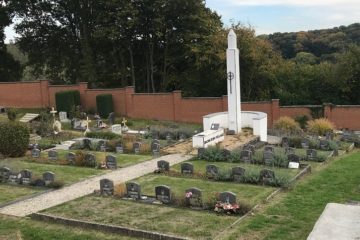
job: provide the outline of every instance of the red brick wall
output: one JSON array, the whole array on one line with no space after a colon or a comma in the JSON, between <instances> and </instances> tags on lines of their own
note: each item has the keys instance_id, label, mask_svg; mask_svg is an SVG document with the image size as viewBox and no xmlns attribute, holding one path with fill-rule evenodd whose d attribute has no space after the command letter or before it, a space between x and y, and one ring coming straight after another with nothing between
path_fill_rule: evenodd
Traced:
<instances>
[{"instance_id":1,"label":"red brick wall","mask_svg":"<svg viewBox=\"0 0 360 240\"><path fill-rule=\"evenodd\" d=\"M39 108L43 107L43 95L45 95L48 93L42 93L41 82L23 82L19 83L0 83L0 106L8 107L31 108Z\"/></svg>"},{"instance_id":2,"label":"red brick wall","mask_svg":"<svg viewBox=\"0 0 360 240\"><path fill-rule=\"evenodd\" d=\"M297 116L306 115L311 119L311 107L301 106L281 106L280 109L280 115L283 116L288 116L294 118Z\"/></svg>"},{"instance_id":3,"label":"red brick wall","mask_svg":"<svg viewBox=\"0 0 360 240\"><path fill-rule=\"evenodd\" d=\"M335 124L338 129L349 128L347 129L356 130L360 130L360 105L328 105L326 106L325 107L325 117L326 117Z\"/></svg>"},{"instance_id":4,"label":"red brick wall","mask_svg":"<svg viewBox=\"0 0 360 240\"><path fill-rule=\"evenodd\" d=\"M82 104L86 109L92 109L96 110L96 96L99 94L113 94L115 114L135 118L167 120L186 122L202 123L202 116L212 113L227 111L227 96L216 98L182 98L181 91L175 91L171 93L141 94L134 92L134 88L130 87L114 89L87 89L87 83L80 83L77 85L49 86L49 81L43 80L44 81L32 82L0 83L0 106L26 108L35 108L55 106L55 93L59 91L70 90L79 90L81 98ZM307 115L311 118L311 108L318 108L322 106L318 105L296 106L286 106L280 107L278 98L273 100L261 102L243 102L241 106L243 111L260 111L268 114L268 126L271 127L274 122L281 116L286 116L295 117L301 115ZM328 104L324 106L324 116L336 124L338 128L360 129L360 106L336 106Z\"/></svg>"}]
</instances>

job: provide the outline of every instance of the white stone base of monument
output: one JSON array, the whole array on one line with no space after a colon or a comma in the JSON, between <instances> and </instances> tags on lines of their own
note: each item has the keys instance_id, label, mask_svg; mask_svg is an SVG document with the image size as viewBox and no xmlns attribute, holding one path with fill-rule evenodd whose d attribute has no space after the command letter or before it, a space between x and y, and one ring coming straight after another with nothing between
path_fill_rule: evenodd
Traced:
<instances>
[{"instance_id":1,"label":"white stone base of monument","mask_svg":"<svg viewBox=\"0 0 360 240\"><path fill-rule=\"evenodd\" d=\"M261 141L267 142L267 114L262 112L248 111L242 111L241 114L241 126L242 128L247 127L249 127L253 129L253 135L259 136ZM210 129L211 128L211 124L216 123L220 124L220 127L225 129L228 128L228 112L217 112L219 113L215 113L207 115L203 117L203 127L205 131Z\"/></svg>"},{"instance_id":2,"label":"white stone base of monument","mask_svg":"<svg viewBox=\"0 0 360 240\"><path fill-rule=\"evenodd\" d=\"M216 130L207 130L198 134L194 135L192 139L194 149L195 148L206 148L209 146L213 146L220 142L224 140L224 131L223 129L220 129Z\"/></svg>"}]
</instances>

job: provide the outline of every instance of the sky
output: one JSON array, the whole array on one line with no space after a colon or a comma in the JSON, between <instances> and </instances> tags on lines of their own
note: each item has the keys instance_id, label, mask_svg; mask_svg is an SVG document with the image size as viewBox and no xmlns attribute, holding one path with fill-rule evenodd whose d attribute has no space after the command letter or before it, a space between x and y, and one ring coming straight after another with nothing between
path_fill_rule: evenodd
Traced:
<instances>
[{"instance_id":1,"label":"sky","mask_svg":"<svg viewBox=\"0 0 360 240\"><path fill-rule=\"evenodd\" d=\"M343 25L348 25L356 22L360 22L360 0L206 0L206 5L217 13L222 16L223 23L228 27L232 23L240 22L246 25L250 25L255 28L257 34L268 34L276 32L285 32L304 31L318 29L330 28ZM6 44L16 36L12 26L5 28L6 40Z\"/></svg>"}]
</instances>

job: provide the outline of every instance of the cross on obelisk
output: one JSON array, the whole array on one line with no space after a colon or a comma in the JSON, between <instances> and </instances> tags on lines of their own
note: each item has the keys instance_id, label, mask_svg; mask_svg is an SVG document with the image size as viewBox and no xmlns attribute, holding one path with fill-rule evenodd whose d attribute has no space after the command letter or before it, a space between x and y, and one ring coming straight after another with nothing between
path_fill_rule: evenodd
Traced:
<instances>
[{"instance_id":1,"label":"cross on obelisk","mask_svg":"<svg viewBox=\"0 0 360 240\"><path fill-rule=\"evenodd\" d=\"M237 48L237 44L236 35L232 29L231 29L228 35L228 48L226 53L227 57L227 70L228 88L227 86L228 92L228 129L234 131L236 134L241 132L241 110L240 87L240 78L239 55L239 51Z\"/></svg>"}]
</instances>

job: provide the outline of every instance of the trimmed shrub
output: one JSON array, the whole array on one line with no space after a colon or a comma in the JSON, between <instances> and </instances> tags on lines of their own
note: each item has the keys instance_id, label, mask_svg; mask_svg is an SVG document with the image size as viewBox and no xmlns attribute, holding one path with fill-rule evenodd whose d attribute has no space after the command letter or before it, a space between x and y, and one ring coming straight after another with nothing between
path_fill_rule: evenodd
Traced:
<instances>
[{"instance_id":1,"label":"trimmed shrub","mask_svg":"<svg viewBox=\"0 0 360 240\"><path fill-rule=\"evenodd\" d=\"M68 91L64 91L58 92L55 94L56 106L57 112L64 111L68 113L70 118L74 116L70 116L70 113L73 113L76 106L81 104L80 101L80 95L79 91L75 90L72 90Z\"/></svg>"},{"instance_id":2,"label":"trimmed shrub","mask_svg":"<svg viewBox=\"0 0 360 240\"><path fill-rule=\"evenodd\" d=\"M102 95L97 95L96 98L97 110L99 114L102 118L107 118L110 113L115 111L114 110L113 105L113 101L112 94L100 94Z\"/></svg>"},{"instance_id":3,"label":"trimmed shrub","mask_svg":"<svg viewBox=\"0 0 360 240\"><path fill-rule=\"evenodd\" d=\"M8 108L6 111L8 119L11 121L15 121L17 114L17 110L12 108Z\"/></svg>"},{"instance_id":4,"label":"trimmed shrub","mask_svg":"<svg viewBox=\"0 0 360 240\"><path fill-rule=\"evenodd\" d=\"M274 129L281 131L281 132L290 134L297 133L301 132L301 129L298 123L293 119L289 117L285 116L286 117L280 117L274 124Z\"/></svg>"},{"instance_id":5,"label":"trimmed shrub","mask_svg":"<svg viewBox=\"0 0 360 240\"><path fill-rule=\"evenodd\" d=\"M27 149L29 144L29 140L30 136L28 127L24 124L17 122L4 122L0 124L0 153L7 157L19 157L24 155Z\"/></svg>"},{"instance_id":6,"label":"trimmed shrub","mask_svg":"<svg viewBox=\"0 0 360 240\"><path fill-rule=\"evenodd\" d=\"M318 119L312 120L308 122L308 131L314 134L320 135L320 136L324 135L328 132L333 132L334 128L335 130L335 126L332 122L325 118L320 118Z\"/></svg>"}]
</instances>

